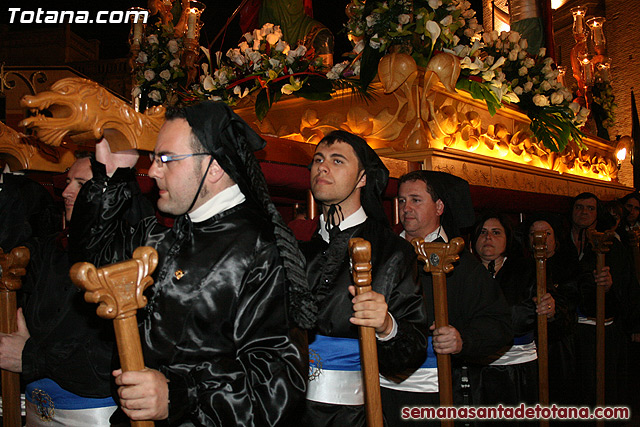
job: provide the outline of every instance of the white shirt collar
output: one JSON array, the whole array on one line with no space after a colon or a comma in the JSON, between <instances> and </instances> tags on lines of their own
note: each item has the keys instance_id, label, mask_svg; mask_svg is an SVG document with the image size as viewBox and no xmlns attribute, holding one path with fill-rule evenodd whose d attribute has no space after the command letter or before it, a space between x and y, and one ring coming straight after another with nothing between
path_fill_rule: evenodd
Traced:
<instances>
[{"instance_id":1,"label":"white shirt collar","mask_svg":"<svg viewBox=\"0 0 640 427\"><path fill-rule=\"evenodd\" d=\"M360 224L366 221L367 217L368 218L362 206L358 210L340 222L338 227L342 231L346 229ZM328 244L329 240L329 233L326 229L326 222L324 218L324 214L322 214L319 219L319 234Z\"/></svg>"},{"instance_id":2,"label":"white shirt collar","mask_svg":"<svg viewBox=\"0 0 640 427\"><path fill-rule=\"evenodd\" d=\"M424 241L429 243L435 241L439 236L443 239L445 243L448 243L448 237L445 232L441 225L438 228L424 237ZM406 238L406 231L404 230L400 233L400 237L405 238Z\"/></svg>"},{"instance_id":3,"label":"white shirt collar","mask_svg":"<svg viewBox=\"0 0 640 427\"><path fill-rule=\"evenodd\" d=\"M202 222L210 218L219 213L229 209L238 205L246 200L244 195L237 184L234 185L223 190L192 212L188 214L193 223L197 223Z\"/></svg>"}]
</instances>

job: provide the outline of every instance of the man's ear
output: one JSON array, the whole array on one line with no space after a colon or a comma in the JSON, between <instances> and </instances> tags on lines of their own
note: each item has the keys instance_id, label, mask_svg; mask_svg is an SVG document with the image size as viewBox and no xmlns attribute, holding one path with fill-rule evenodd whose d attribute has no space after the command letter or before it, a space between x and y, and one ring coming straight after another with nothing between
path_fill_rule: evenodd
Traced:
<instances>
[{"instance_id":1,"label":"man's ear","mask_svg":"<svg viewBox=\"0 0 640 427\"><path fill-rule=\"evenodd\" d=\"M363 170L362 172L362 176L359 181L356 187L357 188L361 188L365 186L366 184L366 174Z\"/></svg>"},{"instance_id":2,"label":"man's ear","mask_svg":"<svg viewBox=\"0 0 640 427\"><path fill-rule=\"evenodd\" d=\"M211 164L207 173L207 181L212 183L216 183L222 179L225 174L225 172L216 160L212 158ZM209 161L203 161L203 166L205 169Z\"/></svg>"},{"instance_id":3,"label":"man's ear","mask_svg":"<svg viewBox=\"0 0 640 427\"><path fill-rule=\"evenodd\" d=\"M436 213L439 217L440 216L443 214L444 208L445 207L443 201L440 199L439 199L435 202L436 208Z\"/></svg>"}]
</instances>

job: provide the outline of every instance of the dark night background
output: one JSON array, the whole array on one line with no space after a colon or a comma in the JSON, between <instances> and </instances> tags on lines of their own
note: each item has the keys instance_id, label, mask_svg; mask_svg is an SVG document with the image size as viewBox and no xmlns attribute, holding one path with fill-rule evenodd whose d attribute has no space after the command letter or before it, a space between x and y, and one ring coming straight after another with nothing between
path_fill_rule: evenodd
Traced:
<instances>
[{"instance_id":1,"label":"dark night background","mask_svg":"<svg viewBox=\"0 0 640 427\"><path fill-rule=\"evenodd\" d=\"M51 2L28 0L6 0L0 10L0 25L12 32L25 30L54 24L9 24L9 7L36 11L40 6L44 11L51 10L88 10L92 13L98 10L114 11L119 10L125 11L129 8L134 6L147 7L147 2L143 0L112 0L99 3L94 1L62 0ZM100 40L100 58L106 59L127 57L129 49L127 40L129 29L129 24L71 24L71 30L87 40L96 39ZM335 35L336 41L336 62L340 61L339 55L351 49L345 33L342 29L347 20L344 10L349 0L313 0L314 18L329 27ZM231 15L240 4L242 0L232 1L215 1L201 0L207 7L202 17L204 24L201 34L200 42L202 46L207 46L216 36ZM236 47L242 35L237 16L229 26L224 36L220 38L212 48L213 51L222 50L223 52L232 47ZM471 0L472 6L476 11L478 19L481 23L481 0ZM0 58L0 62L7 59Z\"/></svg>"}]
</instances>

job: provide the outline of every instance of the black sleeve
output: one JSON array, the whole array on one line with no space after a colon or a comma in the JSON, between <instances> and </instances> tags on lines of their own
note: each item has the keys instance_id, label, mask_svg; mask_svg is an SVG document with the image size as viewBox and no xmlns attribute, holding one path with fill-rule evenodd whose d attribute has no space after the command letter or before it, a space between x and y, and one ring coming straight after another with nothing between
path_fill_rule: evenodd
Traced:
<instances>
[{"instance_id":1,"label":"black sleeve","mask_svg":"<svg viewBox=\"0 0 640 427\"><path fill-rule=\"evenodd\" d=\"M71 263L83 261L99 266L128 259L136 248L144 243L146 231L156 223L150 204L142 195L135 178L135 170L118 168L112 177L107 176L105 166L92 159L93 178L84 185L77 197L70 226L69 243L69 255Z\"/></svg>"}]
</instances>

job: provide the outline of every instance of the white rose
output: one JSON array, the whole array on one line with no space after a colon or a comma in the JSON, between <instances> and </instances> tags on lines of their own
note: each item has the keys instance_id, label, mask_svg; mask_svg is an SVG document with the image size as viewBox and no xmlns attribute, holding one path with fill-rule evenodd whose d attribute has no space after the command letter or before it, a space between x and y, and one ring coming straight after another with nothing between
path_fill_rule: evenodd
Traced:
<instances>
[{"instance_id":1,"label":"white rose","mask_svg":"<svg viewBox=\"0 0 640 427\"><path fill-rule=\"evenodd\" d=\"M144 71L144 76L147 81L149 81L153 80L155 76L155 72L153 70L149 69L148 69Z\"/></svg>"},{"instance_id":2,"label":"white rose","mask_svg":"<svg viewBox=\"0 0 640 427\"><path fill-rule=\"evenodd\" d=\"M270 66L275 69L280 67L281 66L281 62L278 60L274 58L270 58L269 61Z\"/></svg>"},{"instance_id":3,"label":"white rose","mask_svg":"<svg viewBox=\"0 0 640 427\"><path fill-rule=\"evenodd\" d=\"M524 76L528 74L528 68L524 66L523 66L518 70L518 74L521 76Z\"/></svg>"},{"instance_id":4,"label":"white rose","mask_svg":"<svg viewBox=\"0 0 640 427\"><path fill-rule=\"evenodd\" d=\"M160 93L158 90L154 90L149 93L149 98L156 102L160 102L162 98Z\"/></svg>"},{"instance_id":5,"label":"white rose","mask_svg":"<svg viewBox=\"0 0 640 427\"><path fill-rule=\"evenodd\" d=\"M400 14L398 17L398 22L402 25L406 24L410 22L411 16L407 14Z\"/></svg>"},{"instance_id":6,"label":"white rose","mask_svg":"<svg viewBox=\"0 0 640 427\"><path fill-rule=\"evenodd\" d=\"M180 59L174 59L170 61L169 66L173 68L177 68L180 64ZM208 65L203 63L202 65Z\"/></svg>"},{"instance_id":7,"label":"white rose","mask_svg":"<svg viewBox=\"0 0 640 427\"><path fill-rule=\"evenodd\" d=\"M244 53L249 47L248 43L245 41L244 41L240 43L239 46L240 51Z\"/></svg>"},{"instance_id":8,"label":"white rose","mask_svg":"<svg viewBox=\"0 0 640 427\"><path fill-rule=\"evenodd\" d=\"M554 92L551 96L550 98L551 104L558 105L556 104L561 104L564 100L564 96L559 92Z\"/></svg>"},{"instance_id":9,"label":"white rose","mask_svg":"<svg viewBox=\"0 0 640 427\"><path fill-rule=\"evenodd\" d=\"M263 37L264 37L268 34L270 34L274 32L274 24L270 23L265 23L261 29L260 32Z\"/></svg>"},{"instance_id":10,"label":"white rose","mask_svg":"<svg viewBox=\"0 0 640 427\"><path fill-rule=\"evenodd\" d=\"M280 37L275 33L271 33L266 35L266 41L271 45L275 45L280 39Z\"/></svg>"},{"instance_id":11,"label":"white rose","mask_svg":"<svg viewBox=\"0 0 640 427\"><path fill-rule=\"evenodd\" d=\"M533 101L535 105L541 107L548 106L549 104L549 100L547 96L541 94L537 94L533 96Z\"/></svg>"},{"instance_id":12,"label":"white rose","mask_svg":"<svg viewBox=\"0 0 640 427\"><path fill-rule=\"evenodd\" d=\"M133 97L137 97L140 96L141 92L141 90L139 86L136 86L132 89L131 94Z\"/></svg>"},{"instance_id":13,"label":"white rose","mask_svg":"<svg viewBox=\"0 0 640 427\"><path fill-rule=\"evenodd\" d=\"M225 72L221 70L216 70L213 75L216 81L218 81L221 87L227 84L228 84L228 78Z\"/></svg>"},{"instance_id":14,"label":"white rose","mask_svg":"<svg viewBox=\"0 0 640 427\"><path fill-rule=\"evenodd\" d=\"M508 59L511 61L516 61L518 56L518 51L514 50L511 50L508 55Z\"/></svg>"},{"instance_id":15,"label":"white rose","mask_svg":"<svg viewBox=\"0 0 640 427\"><path fill-rule=\"evenodd\" d=\"M216 101L221 101L222 99L222 97L215 95L209 97L209 100Z\"/></svg>"},{"instance_id":16,"label":"white rose","mask_svg":"<svg viewBox=\"0 0 640 427\"><path fill-rule=\"evenodd\" d=\"M525 93L526 92L530 92L532 90L533 86L533 82L529 81L525 83L523 87Z\"/></svg>"},{"instance_id":17,"label":"white rose","mask_svg":"<svg viewBox=\"0 0 640 427\"><path fill-rule=\"evenodd\" d=\"M539 56L543 57L546 56L546 49L545 47L541 47L539 50L538 55Z\"/></svg>"},{"instance_id":18,"label":"white rose","mask_svg":"<svg viewBox=\"0 0 640 427\"><path fill-rule=\"evenodd\" d=\"M376 49L380 48L381 44L380 42L376 41L373 40L375 39L379 39L379 38L378 34L375 34L371 39L369 42L370 47L374 49Z\"/></svg>"},{"instance_id":19,"label":"white rose","mask_svg":"<svg viewBox=\"0 0 640 427\"><path fill-rule=\"evenodd\" d=\"M446 27L452 24L453 20L453 17L450 15L448 15L440 21L440 24L445 27Z\"/></svg>"},{"instance_id":20,"label":"white rose","mask_svg":"<svg viewBox=\"0 0 640 427\"><path fill-rule=\"evenodd\" d=\"M511 43L518 43L518 40L519 42L521 36L520 35L517 31L512 31L508 33L508 41Z\"/></svg>"},{"instance_id":21,"label":"white rose","mask_svg":"<svg viewBox=\"0 0 640 427\"><path fill-rule=\"evenodd\" d=\"M523 91L523 88L521 86L517 86L516 88L515 86L514 92L518 95L522 95Z\"/></svg>"},{"instance_id":22,"label":"white rose","mask_svg":"<svg viewBox=\"0 0 640 427\"><path fill-rule=\"evenodd\" d=\"M442 5L442 1L440 0L428 0L429 6L434 10L438 8Z\"/></svg>"},{"instance_id":23,"label":"white rose","mask_svg":"<svg viewBox=\"0 0 640 427\"><path fill-rule=\"evenodd\" d=\"M287 42L283 40L279 40L276 44L275 46L275 50L282 53L286 51L288 52L289 50L289 46Z\"/></svg>"},{"instance_id":24,"label":"white rose","mask_svg":"<svg viewBox=\"0 0 640 427\"><path fill-rule=\"evenodd\" d=\"M524 60L524 64L523 65L528 68L532 68L535 64L535 62L533 58L532 58L529 57Z\"/></svg>"},{"instance_id":25,"label":"white rose","mask_svg":"<svg viewBox=\"0 0 640 427\"><path fill-rule=\"evenodd\" d=\"M525 50L520 50L518 54L518 59L521 60L525 59L527 56L528 52Z\"/></svg>"},{"instance_id":26,"label":"white rose","mask_svg":"<svg viewBox=\"0 0 640 427\"><path fill-rule=\"evenodd\" d=\"M165 69L166 70L161 71L159 74L160 77L165 80L169 80L171 78L171 74L170 71Z\"/></svg>"},{"instance_id":27,"label":"white rose","mask_svg":"<svg viewBox=\"0 0 640 427\"><path fill-rule=\"evenodd\" d=\"M475 15L475 11L471 9L466 9L462 14L462 15L465 19L469 19L473 17Z\"/></svg>"},{"instance_id":28,"label":"white rose","mask_svg":"<svg viewBox=\"0 0 640 427\"><path fill-rule=\"evenodd\" d=\"M141 51L138 55L136 61L140 63L145 63L148 61L148 57L146 53Z\"/></svg>"},{"instance_id":29,"label":"white rose","mask_svg":"<svg viewBox=\"0 0 640 427\"><path fill-rule=\"evenodd\" d=\"M157 44L159 43L157 35L154 34L147 37L147 42L150 44Z\"/></svg>"},{"instance_id":30,"label":"white rose","mask_svg":"<svg viewBox=\"0 0 640 427\"><path fill-rule=\"evenodd\" d=\"M495 43L496 50L497 49L502 49L503 45L503 44L502 40L497 40Z\"/></svg>"},{"instance_id":31,"label":"white rose","mask_svg":"<svg viewBox=\"0 0 640 427\"><path fill-rule=\"evenodd\" d=\"M169 41L167 45L169 52L172 53L172 54L177 52L179 48L177 41L174 39L173 39Z\"/></svg>"},{"instance_id":32,"label":"white rose","mask_svg":"<svg viewBox=\"0 0 640 427\"><path fill-rule=\"evenodd\" d=\"M377 15L375 14L373 14L366 17L367 28L368 27L372 27L377 21Z\"/></svg>"},{"instance_id":33,"label":"white rose","mask_svg":"<svg viewBox=\"0 0 640 427\"><path fill-rule=\"evenodd\" d=\"M474 29L470 28L466 28L464 31L464 35L467 37L471 38L475 33Z\"/></svg>"},{"instance_id":34,"label":"white rose","mask_svg":"<svg viewBox=\"0 0 640 427\"><path fill-rule=\"evenodd\" d=\"M243 36L249 44L253 42L253 37L252 33L246 32Z\"/></svg>"},{"instance_id":35,"label":"white rose","mask_svg":"<svg viewBox=\"0 0 640 427\"><path fill-rule=\"evenodd\" d=\"M573 111L574 115L577 115L580 111L581 107L580 104L575 102L571 102L569 105L569 108Z\"/></svg>"},{"instance_id":36,"label":"white rose","mask_svg":"<svg viewBox=\"0 0 640 427\"><path fill-rule=\"evenodd\" d=\"M540 86L541 90L545 92L550 90L551 88L551 84L546 80L542 82Z\"/></svg>"},{"instance_id":37,"label":"white rose","mask_svg":"<svg viewBox=\"0 0 640 427\"><path fill-rule=\"evenodd\" d=\"M528 42L526 38L521 38L519 42L519 45L522 50L526 50L528 47Z\"/></svg>"}]
</instances>

